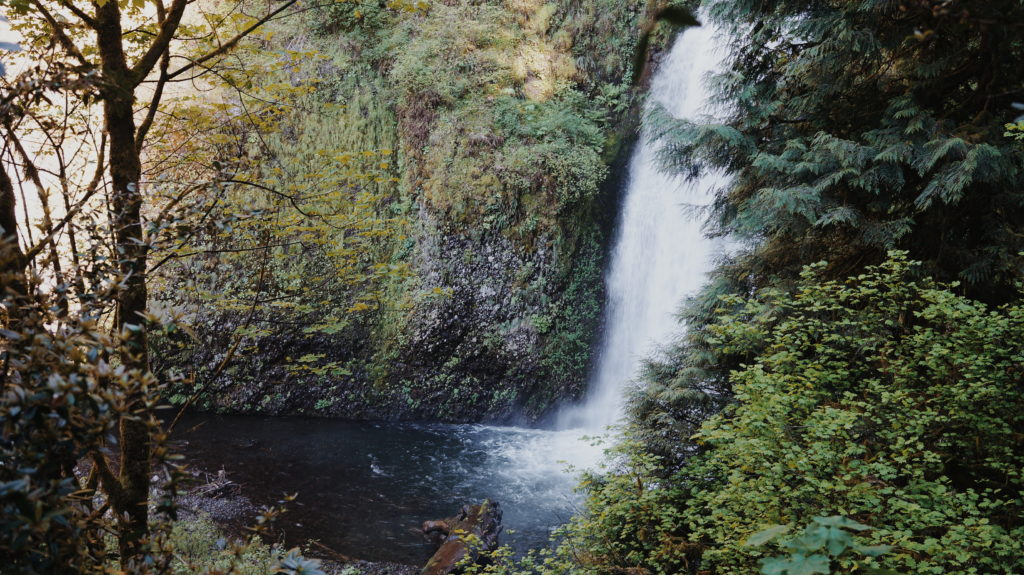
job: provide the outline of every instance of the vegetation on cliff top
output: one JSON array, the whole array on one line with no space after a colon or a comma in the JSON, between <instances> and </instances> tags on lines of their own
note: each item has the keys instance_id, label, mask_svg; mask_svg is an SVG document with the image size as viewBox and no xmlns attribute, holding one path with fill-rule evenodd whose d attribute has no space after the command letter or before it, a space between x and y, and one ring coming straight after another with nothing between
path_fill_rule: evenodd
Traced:
<instances>
[{"instance_id":1,"label":"vegetation on cliff top","mask_svg":"<svg viewBox=\"0 0 1024 575\"><path fill-rule=\"evenodd\" d=\"M195 384L177 389L178 402L198 394L200 405L245 411L298 412L345 416L465 419L542 413L556 401L581 392L599 319L606 202L601 195L630 104L629 66L646 2L592 4L523 1L390 6L369 2L336 3L312 10L302 20L276 25L238 56L266 74L227 94L223 128L206 148L237 172L234 178L292 190L287 196L267 196L254 205L245 188L225 200L241 216L230 230L210 229L180 247L182 252L205 252L168 269L157 297L193 311L203 345L183 337L162 344L161 373L195 369ZM216 355L237 346L236 358L222 369ZM273 250L254 250L270 237ZM598 54L591 49L593 42L607 42ZM339 401L318 402L325 394Z\"/></svg>"}]
</instances>

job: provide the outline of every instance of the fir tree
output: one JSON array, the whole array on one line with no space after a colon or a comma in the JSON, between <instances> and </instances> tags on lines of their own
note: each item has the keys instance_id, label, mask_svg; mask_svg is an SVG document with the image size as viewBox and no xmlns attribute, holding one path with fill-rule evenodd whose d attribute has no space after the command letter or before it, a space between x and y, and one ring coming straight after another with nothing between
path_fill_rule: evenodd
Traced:
<instances>
[{"instance_id":1,"label":"fir tree","mask_svg":"<svg viewBox=\"0 0 1024 575\"><path fill-rule=\"evenodd\" d=\"M1023 39L1024 4L1016 0L778 0L704 0L704 12L728 36L731 67L713 79L716 96L729 114L720 124L680 122L656 111L651 119L668 143L664 158L669 167L694 176L707 169L725 170L732 183L718 195L712 214L712 232L740 240L744 249L718 268L713 283L683 312L690 331L669 361L649 366L645 391L634 401L634 417L643 424L649 443L678 458L687 451L677 441L730 398L727 374L743 360L720 349L707 339L706 328L723 294L746 294L763 286L789 287L802 265L827 260L827 277L845 277L881 260L889 249L903 249L925 264L925 272L943 281L959 281L968 295L990 303L1003 303L1015 296L1024 250L1021 171L1024 166L1024 146L1003 133L1018 114L1014 103L1024 99Z\"/></svg>"}]
</instances>

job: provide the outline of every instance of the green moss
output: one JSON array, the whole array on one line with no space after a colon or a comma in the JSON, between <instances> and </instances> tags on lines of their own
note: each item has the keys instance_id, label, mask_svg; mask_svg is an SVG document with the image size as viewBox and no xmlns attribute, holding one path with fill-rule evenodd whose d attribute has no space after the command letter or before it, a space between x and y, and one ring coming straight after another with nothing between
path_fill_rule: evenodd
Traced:
<instances>
[{"instance_id":1,"label":"green moss","mask_svg":"<svg viewBox=\"0 0 1024 575\"><path fill-rule=\"evenodd\" d=\"M550 306L547 318L548 327L543 344L542 365L548 370L548 376L555 385L551 388L571 397L582 392L589 366L595 334L599 328L604 297L602 274L602 247L599 241L599 234L595 225L582 240L572 259L574 265L570 273L568 284L557 304ZM549 402L560 397L542 396L537 400Z\"/></svg>"}]
</instances>

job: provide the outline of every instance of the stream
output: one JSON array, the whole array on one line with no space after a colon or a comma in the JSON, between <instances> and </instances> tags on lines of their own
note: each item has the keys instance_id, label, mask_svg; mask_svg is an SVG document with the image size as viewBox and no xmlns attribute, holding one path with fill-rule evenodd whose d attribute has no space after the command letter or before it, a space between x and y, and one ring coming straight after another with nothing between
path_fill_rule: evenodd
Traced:
<instances>
[{"instance_id":1,"label":"stream","mask_svg":"<svg viewBox=\"0 0 1024 575\"><path fill-rule=\"evenodd\" d=\"M505 532L500 539L518 552L547 545L551 530L565 523L582 502L574 490L579 473L565 470L595 468L604 450L586 437L602 435L622 418L625 391L642 362L681 329L674 314L684 297L699 290L720 246L702 235L702 219L687 214L686 206L705 206L721 181L712 175L688 184L657 169L658 144L643 130L632 160L606 279L608 291L604 334L587 398L562 410L555 430L470 425L359 423L303 418L190 415L179 424L177 436L187 441L184 451L194 466L213 472L223 467L256 505L275 502L284 493L300 493L281 526L290 546L312 538L342 554L368 560L423 564L433 551L416 530L423 521L451 516L464 504L489 498L503 505ZM648 105L661 105L676 117L699 118L708 104L702 78L719 65L712 28L692 28L679 35L652 82Z\"/></svg>"}]
</instances>

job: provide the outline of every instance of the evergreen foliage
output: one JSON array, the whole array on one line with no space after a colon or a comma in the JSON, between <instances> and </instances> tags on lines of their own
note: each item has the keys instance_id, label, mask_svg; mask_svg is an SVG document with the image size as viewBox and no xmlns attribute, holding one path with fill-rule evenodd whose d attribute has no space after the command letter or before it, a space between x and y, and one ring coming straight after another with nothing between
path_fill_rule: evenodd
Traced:
<instances>
[{"instance_id":1,"label":"evergreen foliage","mask_svg":"<svg viewBox=\"0 0 1024 575\"><path fill-rule=\"evenodd\" d=\"M880 261L891 248L905 249L939 280L961 282L961 290L983 301L998 303L1014 298L1021 269L1022 179L1024 148L1004 133L1017 114L1014 105L1024 82L1024 44L1019 33L1024 7L1017 1L894 2L886 0L857 1L703 1L704 13L727 37L731 67L712 79L716 101L725 112L723 121L706 124L676 121L656 110L650 119L667 143L664 159L669 166L691 176L705 170L722 170L732 178L713 204L710 232L735 239L743 247L717 269L710 286L683 311L689 333L667 361L652 364L645 379L650 384L634 404L636 421L645 422L650 444L660 453L682 455L678 443L729 399L728 373L745 359L714 347L705 330L724 294L746 294L761 286L789 287L804 264L826 260L828 277L841 278Z\"/></svg>"},{"instance_id":2,"label":"evergreen foliage","mask_svg":"<svg viewBox=\"0 0 1024 575\"><path fill-rule=\"evenodd\" d=\"M967 289L988 301L1014 295L1011 285L1019 273L1021 241L1014 232L1022 223L1020 176L1024 151L1002 136L1005 124L1017 115L1012 105L1024 81L1020 64L1024 49L1017 27L1024 18L1024 7L1014 1L890 2L801 2L707 1L705 11L728 37L732 68L714 79L717 98L731 111L724 123L705 125L661 121L662 133L671 140L666 160L687 172L724 168L733 178L716 205L716 230L747 241L751 248L740 260L741 272L755 274L762 286L771 277L793 277L804 263L828 260L835 278L882 259L893 246L908 250L941 279L963 281Z\"/></svg>"}]
</instances>

